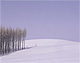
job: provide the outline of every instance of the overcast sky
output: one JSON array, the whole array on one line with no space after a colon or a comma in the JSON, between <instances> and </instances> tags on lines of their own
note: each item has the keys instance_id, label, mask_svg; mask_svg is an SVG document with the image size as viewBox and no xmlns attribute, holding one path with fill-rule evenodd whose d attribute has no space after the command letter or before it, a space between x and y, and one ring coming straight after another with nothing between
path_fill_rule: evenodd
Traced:
<instances>
[{"instance_id":1,"label":"overcast sky","mask_svg":"<svg viewBox=\"0 0 80 63\"><path fill-rule=\"evenodd\" d=\"M17 27L22 28L26 28L27 30L27 37L25 38L30 39L45 39L43 38L48 39L46 38L53 39L63 39L75 41L79 41L79 2L77 1L50 1L52 2L48 1L33 1L35 2L31 1L30 2L28 1L23 1L25 2L21 1L22 2L18 1L11 1L13 2L7 1L3 1L5 2L1 2L1 23L2 25L7 27L11 26L13 29L13 27L15 28Z\"/></svg>"}]
</instances>

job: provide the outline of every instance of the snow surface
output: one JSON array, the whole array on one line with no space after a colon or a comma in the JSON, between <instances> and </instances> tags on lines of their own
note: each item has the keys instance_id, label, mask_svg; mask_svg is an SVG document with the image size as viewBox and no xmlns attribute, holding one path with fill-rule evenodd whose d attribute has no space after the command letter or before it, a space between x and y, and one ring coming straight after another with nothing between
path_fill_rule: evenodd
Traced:
<instances>
[{"instance_id":1,"label":"snow surface","mask_svg":"<svg viewBox=\"0 0 80 63\"><path fill-rule=\"evenodd\" d=\"M28 48L30 49L26 49L15 52L8 55L7 55L0 57L1 63L80 63L79 58L80 60L79 55L79 51L80 47L79 49L80 45L79 47L80 43L79 42L67 41L68 40L53 39L36 39L34 40L26 40L26 44L25 42L27 48Z\"/></svg>"}]
</instances>

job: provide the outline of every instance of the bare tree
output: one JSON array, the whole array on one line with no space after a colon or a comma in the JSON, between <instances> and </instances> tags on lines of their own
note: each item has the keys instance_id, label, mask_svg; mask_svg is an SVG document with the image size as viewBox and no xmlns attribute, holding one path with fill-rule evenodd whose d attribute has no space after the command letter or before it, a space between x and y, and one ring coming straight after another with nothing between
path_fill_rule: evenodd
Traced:
<instances>
[{"instance_id":1,"label":"bare tree","mask_svg":"<svg viewBox=\"0 0 80 63\"><path fill-rule=\"evenodd\" d=\"M23 49L25 49L25 43L26 33L26 29L24 29L23 32Z\"/></svg>"},{"instance_id":2,"label":"bare tree","mask_svg":"<svg viewBox=\"0 0 80 63\"><path fill-rule=\"evenodd\" d=\"M10 53L10 52L22 49L26 48L25 47L25 43L26 33L26 29L22 30L18 28L14 29L10 28L11 27L7 28L1 26L0 29L0 54Z\"/></svg>"}]
</instances>

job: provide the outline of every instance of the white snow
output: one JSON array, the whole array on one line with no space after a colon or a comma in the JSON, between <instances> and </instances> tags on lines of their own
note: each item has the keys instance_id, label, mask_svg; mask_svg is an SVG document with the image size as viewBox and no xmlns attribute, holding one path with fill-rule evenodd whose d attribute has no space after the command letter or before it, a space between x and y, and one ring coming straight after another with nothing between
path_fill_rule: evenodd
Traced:
<instances>
[{"instance_id":1,"label":"white snow","mask_svg":"<svg viewBox=\"0 0 80 63\"><path fill-rule=\"evenodd\" d=\"M0 57L1 63L80 63L79 60L79 49L80 45L79 47L80 43L79 42L67 41L68 40L53 39L37 39L33 40L26 40L26 47L33 47L28 49L18 51L10 54L8 55L7 55Z\"/></svg>"}]
</instances>

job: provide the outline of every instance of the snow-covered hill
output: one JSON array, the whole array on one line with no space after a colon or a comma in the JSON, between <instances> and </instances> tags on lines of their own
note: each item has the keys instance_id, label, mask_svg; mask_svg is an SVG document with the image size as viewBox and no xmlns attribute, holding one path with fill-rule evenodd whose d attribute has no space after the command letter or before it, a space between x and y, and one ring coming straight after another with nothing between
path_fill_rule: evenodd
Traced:
<instances>
[{"instance_id":1,"label":"snow-covered hill","mask_svg":"<svg viewBox=\"0 0 80 63\"><path fill-rule=\"evenodd\" d=\"M53 39L37 39L33 40L26 40L26 47L30 49L21 50L10 54L2 57L0 57L1 61L1 63L79 63L79 45L80 43L78 42L74 42L65 40Z\"/></svg>"}]
</instances>

